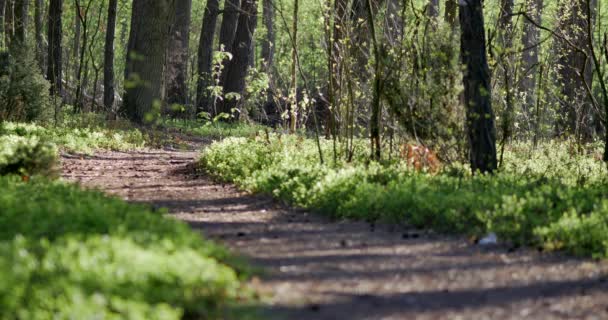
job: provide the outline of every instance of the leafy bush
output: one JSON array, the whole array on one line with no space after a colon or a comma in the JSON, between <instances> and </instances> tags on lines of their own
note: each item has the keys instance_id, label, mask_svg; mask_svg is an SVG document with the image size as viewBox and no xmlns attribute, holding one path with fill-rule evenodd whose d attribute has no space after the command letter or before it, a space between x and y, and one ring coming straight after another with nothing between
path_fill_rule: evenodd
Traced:
<instances>
[{"instance_id":1,"label":"leafy bush","mask_svg":"<svg viewBox=\"0 0 608 320\"><path fill-rule=\"evenodd\" d=\"M49 84L41 74L38 66L34 58L34 50L29 50L26 48L15 48L11 55L7 52L0 52L0 120L19 121L29 121L46 119L50 117L52 108L51 107L49 93Z\"/></svg>"},{"instance_id":2,"label":"leafy bush","mask_svg":"<svg viewBox=\"0 0 608 320\"><path fill-rule=\"evenodd\" d=\"M299 137L272 136L269 142L266 138L231 138L213 144L202 153L201 164L206 170L218 178L231 181L250 191L268 193L296 205L320 211L337 218L376 219L434 229L443 232L452 232L479 235L492 231L516 245L541 245L551 249L563 249L578 255L608 256L608 202L602 199L608 198L605 169L600 161L579 155L581 161L567 161L557 164L551 159L558 156L565 159L569 156L568 150L547 145L537 154L527 156L519 150L510 150L504 170L492 176L477 175L472 176L459 165L445 167L443 173L436 175L414 172L402 163L368 164L361 157L350 163L340 162L324 165L320 165L315 142ZM331 152L331 142L322 140L322 148L327 155ZM586 169L578 172L572 168L584 165ZM584 171L584 178L572 177Z\"/></svg>"},{"instance_id":3,"label":"leafy bush","mask_svg":"<svg viewBox=\"0 0 608 320\"><path fill-rule=\"evenodd\" d=\"M0 125L0 135L17 135L25 137L33 137L37 136L42 137L68 151L86 153L91 153L95 150L102 149L122 151L140 148L145 145L146 140L142 132L136 129L121 130L99 127L79 126L70 121L67 121L59 126L54 126L44 127L36 124L18 123L7 122Z\"/></svg>"},{"instance_id":4,"label":"leafy bush","mask_svg":"<svg viewBox=\"0 0 608 320\"><path fill-rule=\"evenodd\" d=\"M96 318L113 319L146 319L221 318L227 307L239 300L249 298L239 281L245 266L233 258L222 248L203 240L185 224L163 217L163 212L151 212L143 207L130 205L118 199L107 197L98 192L82 191L76 187L58 182L34 179L25 184L15 177L0 178L0 224L7 227L0 229L0 319Z\"/></svg>"},{"instance_id":5,"label":"leafy bush","mask_svg":"<svg viewBox=\"0 0 608 320\"><path fill-rule=\"evenodd\" d=\"M167 119L161 125L170 129L175 129L187 134L214 139L218 139L226 137L247 137L256 135L260 131L266 129L262 126L252 124L240 123L227 123L219 121L198 121L178 119Z\"/></svg>"},{"instance_id":6,"label":"leafy bush","mask_svg":"<svg viewBox=\"0 0 608 320\"><path fill-rule=\"evenodd\" d=\"M0 175L16 174L24 176L37 175L43 175L50 176L54 174L56 170L58 159L58 154L57 149L54 144L45 141L37 136L23 137L15 135L10 135L4 136L0 135Z\"/></svg>"}]
</instances>

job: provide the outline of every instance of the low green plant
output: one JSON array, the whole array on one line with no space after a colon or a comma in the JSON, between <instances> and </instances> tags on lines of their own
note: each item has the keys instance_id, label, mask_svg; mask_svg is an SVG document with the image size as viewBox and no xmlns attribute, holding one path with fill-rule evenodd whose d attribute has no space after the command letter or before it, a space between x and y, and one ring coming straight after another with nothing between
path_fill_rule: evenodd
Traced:
<instances>
[{"instance_id":1,"label":"low green plant","mask_svg":"<svg viewBox=\"0 0 608 320\"><path fill-rule=\"evenodd\" d=\"M229 255L225 249L203 239L185 224L164 217L164 212L152 212L142 206L130 205L116 198L109 198L96 191L81 191L78 187L60 182L36 178L24 183L17 177L0 177L0 224L7 227L0 229L0 319L62 319L85 318L122 319L222 319L233 304L245 302L251 297L240 281L249 274L246 265Z\"/></svg>"},{"instance_id":2,"label":"low green plant","mask_svg":"<svg viewBox=\"0 0 608 320\"><path fill-rule=\"evenodd\" d=\"M246 138L230 138L213 144L204 150L200 162L203 168L220 179L231 181L250 191L267 193L293 204L325 213L337 218L348 218L391 221L451 233L462 233L480 236L489 232L496 232L501 238L514 244L543 246L549 249L563 249L578 255L608 257L608 206L605 200L608 196L605 167L598 160L580 155L581 161L565 161L560 164L550 160L557 155L565 159L570 155L568 149L548 145L540 149L539 154L528 156L520 150L510 150L504 169L491 176L469 174L466 166L456 165L446 166L442 172L436 175L413 171L406 164L397 162L368 163L364 155L355 156L353 161L348 163L343 161L321 165L314 141L295 136L273 136L268 137ZM332 142L322 140L322 149L325 154L331 154ZM581 172L572 169L583 165L586 169Z\"/></svg>"},{"instance_id":3,"label":"low green plant","mask_svg":"<svg viewBox=\"0 0 608 320\"><path fill-rule=\"evenodd\" d=\"M39 175L48 176L54 175L56 171L58 162L58 151L54 144L48 142L37 136L24 137L16 135L0 135L0 175L16 174L23 176Z\"/></svg>"},{"instance_id":4,"label":"low green plant","mask_svg":"<svg viewBox=\"0 0 608 320\"><path fill-rule=\"evenodd\" d=\"M46 140L55 144L66 151L84 153L90 154L96 150L103 149L121 151L141 148L145 145L146 141L145 135L139 130L135 129L119 129L99 127L84 125L79 126L72 121L68 121L58 126L45 126L29 123L16 123L6 122L0 125L0 135L17 135L25 137L42 137Z\"/></svg>"}]
</instances>

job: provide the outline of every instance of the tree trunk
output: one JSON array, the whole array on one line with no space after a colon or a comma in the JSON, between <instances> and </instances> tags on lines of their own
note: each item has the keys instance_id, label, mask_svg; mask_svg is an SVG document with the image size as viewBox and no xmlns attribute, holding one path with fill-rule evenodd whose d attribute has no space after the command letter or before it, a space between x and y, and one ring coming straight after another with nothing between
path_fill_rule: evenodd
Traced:
<instances>
[{"instance_id":1,"label":"tree trunk","mask_svg":"<svg viewBox=\"0 0 608 320\"><path fill-rule=\"evenodd\" d=\"M437 19L439 15L439 0L430 0L427 6L427 14L429 18L433 19Z\"/></svg>"},{"instance_id":2,"label":"tree trunk","mask_svg":"<svg viewBox=\"0 0 608 320\"><path fill-rule=\"evenodd\" d=\"M522 42L523 52L521 58L519 93L524 96L523 109L524 115L527 119L531 119L531 110L533 110L537 101L537 76L539 68L540 29L526 19L523 19L524 26L523 27ZM542 18L543 0L526 0L525 7L525 11L535 23L542 24ZM534 127L540 125L535 122ZM537 128L532 128L535 133Z\"/></svg>"},{"instance_id":3,"label":"tree trunk","mask_svg":"<svg viewBox=\"0 0 608 320\"><path fill-rule=\"evenodd\" d=\"M43 31L44 24L43 20L45 8L44 7L44 0L35 0L35 10L34 14L35 26L36 53L36 59L41 70L45 70L45 53Z\"/></svg>"},{"instance_id":4,"label":"tree trunk","mask_svg":"<svg viewBox=\"0 0 608 320\"><path fill-rule=\"evenodd\" d=\"M114 55L115 42L117 7L117 0L109 0L105 43L104 58L104 106L107 111L112 111L114 107L115 93L115 86L114 63L115 53Z\"/></svg>"},{"instance_id":5,"label":"tree trunk","mask_svg":"<svg viewBox=\"0 0 608 320\"><path fill-rule=\"evenodd\" d=\"M6 30L5 20L6 13L5 15L7 4L7 0L0 0L0 32L1 30L0 36L4 44L7 34L6 36Z\"/></svg>"},{"instance_id":6,"label":"tree trunk","mask_svg":"<svg viewBox=\"0 0 608 320\"><path fill-rule=\"evenodd\" d=\"M387 0L387 8L386 27L385 25L386 32L386 36L388 41L391 46L395 46L401 42L403 35L403 31L404 23L402 15L402 2L399 0ZM432 0L432 2L437 2L436 0ZM436 8L438 11L438 2Z\"/></svg>"},{"instance_id":7,"label":"tree trunk","mask_svg":"<svg viewBox=\"0 0 608 320\"><path fill-rule=\"evenodd\" d=\"M248 72L249 58L251 51L251 45L257 22L257 0L243 0L241 8L242 12L239 17L237 30L233 45L233 58L228 64L226 68L226 73L224 91L226 93L235 93L243 95L245 87L245 78ZM237 107L240 102L235 99L228 99L219 105L222 107L217 110L221 113L232 114L233 109ZM238 114L234 116L238 117Z\"/></svg>"},{"instance_id":8,"label":"tree trunk","mask_svg":"<svg viewBox=\"0 0 608 320\"><path fill-rule=\"evenodd\" d=\"M266 36L263 40L262 47L262 57L264 65L264 70L270 75L272 71L274 65L275 43L275 38L274 21L275 13L274 6L272 2L274 0L263 0L263 22L266 29Z\"/></svg>"},{"instance_id":9,"label":"tree trunk","mask_svg":"<svg viewBox=\"0 0 608 320\"><path fill-rule=\"evenodd\" d=\"M486 46L482 0L460 0L461 48L462 61L465 67L464 74L464 88L467 118L467 125L470 148L470 161L472 172L492 173L497 167L496 136L495 119L491 104L491 82L486 53Z\"/></svg>"},{"instance_id":10,"label":"tree trunk","mask_svg":"<svg viewBox=\"0 0 608 320\"><path fill-rule=\"evenodd\" d=\"M63 95L62 85L62 17L63 0L50 0L49 8L48 35L47 36L49 45L48 46L48 55L47 78L51 83L50 93L54 95Z\"/></svg>"},{"instance_id":11,"label":"tree trunk","mask_svg":"<svg viewBox=\"0 0 608 320\"><path fill-rule=\"evenodd\" d=\"M212 85L212 73L213 51L213 46L215 35L217 20L219 13L219 0L208 0L203 18L202 27L198 50L198 69L197 98L197 113L206 112L212 113L212 111L209 107L211 98L208 89L208 87Z\"/></svg>"},{"instance_id":12,"label":"tree trunk","mask_svg":"<svg viewBox=\"0 0 608 320\"><path fill-rule=\"evenodd\" d=\"M556 39L555 43L558 56L558 81L561 88L561 96L560 103L561 115L558 119L556 129L558 135L569 135L579 136L581 130L587 128L585 117L587 117L590 109L590 101L585 86L591 87L594 73L592 59L584 54L575 50L563 40ZM587 32L587 0L575 0L562 3L559 12L560 19L556 30L563 30L562 35L577 47L589 53L589 42ZM591 11L595 12L597 1L591 1Z\"/></svg>"},{"instance_id":13,"label":"tree trunk","mask_svg":"<svg viewBox=\"0 0 608 320\"><path fill-rule=\"evenodd\" d=\"M183 106L188 105L188 90L186 82L188 70L189 43L191 18L192 0L176 0L174 19L172 23L168 54L167 55L167 69L166 73L167 89L167 97L166 105L170 107L175 104Z\"/></svg>"},{"instance_id":14,"label":"tree trunk","mask_svg":"<svg viewBox=\"0 0 608 320\"><path fill-rule=\"evenodd\" d=\"M513 26L512 21L514 4L514 0L500 0L500 9L498 23L498 41L502 48L511 48L512 46Z\"/></svg>"},{"instance_id":15,"label":"tree trunk","mask_svg":"<svg viewBox=\"0 0 608 320\"><path fill-rule=\"evenodd\" d=\"M132 16L125 72L126 90L123 109L128 118L137 123L142 124L148 120L152 120L160 111L160 107L164 98L164 69L169 39L170 24L174 13L175 0L133 0Z\"/></svg>"},{"instance_id":16,"label":"tree trunk","mask_svg":"<svg viewBox=\"0 0 608 320\"><path fill-rule=\"evenodd\" d=\"M26 41L29 18L28 11L29 13L29 0L14 0L14 25L15 31L13 37L13 42L15 42L15 45L21 46L26 45Z\"/></svg>"},{"instance_id":17,"label":"tree trunk","mask_svg":"<svg viewBox=\"0 0 608 320\"><path fill-rule=\"evenodd\" d=\"M235 35L237 30L237 24L239 20L239 11L243 9L241 9L241 0L225 0L220 31L219 39L220 51L223 47L224 51L233 53L232 50L232 46L235 39Z\"/></svg>"},{"instance_id":18,"label":"tree trunk","mask_svg":"<svg viewBox=\"0 0 608 320\"><path fill-rule=\"evenodd\" d=\"M448 24L453 28L456 28L456 25L458 17L458 0L446 0L445 3L445 19Z\"/></svg>"},{"instance_id":19,"label":"tree trunk","mask_svg":"<svg viewBox=\"0 0 608 320\"><path fill-rule=\"evenodd\" d=\"M299 113L298 106L298 81L297 75L298 53L297 49L298 47L298 26L299 0L294 0L293 22L292 25L292 44L291 53L292 57L290 73L291 79L290 106L290 133L295 134L297 129L298 113Z\"/></svg>"}]
</instances>

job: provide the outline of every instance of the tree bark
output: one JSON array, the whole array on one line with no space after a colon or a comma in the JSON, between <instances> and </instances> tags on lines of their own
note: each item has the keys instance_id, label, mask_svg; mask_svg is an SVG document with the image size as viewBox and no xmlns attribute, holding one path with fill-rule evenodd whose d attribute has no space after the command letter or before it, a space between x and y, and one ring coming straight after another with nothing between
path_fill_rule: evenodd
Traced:
<instances>
[{"instance_id":1,"label":"tree bark","mask_svg":"<svg viewBox=\"0 0 608 320\"><path fill-rule=\"evenodd\" d=\"M218 16L219 14L219 0L208 0L203 17L202 27L198 50L198 72L197 95L197 113L206 112L212 113L212 111L209 107L211 98L208 89L208 87L212 85L212 73L213 51L213 46Z\"/></svg>"},{"instance_id":2,"label":"tree bark","mask_svg":"<svg viewBox=\"0 0 608 320\"><path fill-rule=\"evenodd\" d=\"M166 54L168 46L171 18L174 14L175 0L133 0L131 30L130 32L125 73L126 90L123 109L125 114L131 121L142 124L158 115L164 96L164 68L166 61Z\"/></svg>"},{"instance_id":3,"label":"tree bark","mask_svg":"<svg viewBox=\"0 0 608 320\"><path fill-rule=\"evenodd\" d=\"M166 76L167 86L167 101L166 105L169 106L176 104L183 106L188 105L188 91L186 82L188 69L189 43L191 18L192 0L176 0L174 19L172 23L168 54L168 59Z\"/></svg>"},{"instance_id":4,"label":"tree bark","mask_svg":"<svg viewBox=\"0 0 608 320\"><path fill-rule=\"evenodd\" d=\"M223 47L224 51L232 53L232 46L235 39L235 35L237 31L237 24L239 21L239 11L243 9L241 9L241 0L225 0L220 31L219 39L220 51Z\"/></svg>"},{"instance_id":5,"label":"tree bark","mask_svg":"<svg viewBox=\"0 0 608 320\"><path fill-rule=\"evenodd\" d=\"M556 135L579 135L586 126L584 118L588 115L590 109L590 103L585 86L591 87L594 73L592 60L589 56L589 39L587 33L587 0L575 0L562 3L559 10L561 19L559 20L557 30L563 30L562 35L577 47L586 52L587 56L571 47L571 45L560 39L555 39L555 50L558 54L558 82L561 88L560 115L556 124ZM596 11L596 1L590 1L592 14ZM590 19L594 22L594 16Z\"/></svg>"},{"instance_id":6,"label":"tree bark","mask_svg":"<svg viewBox=\"0 0 608 320\"><path fill-rule=\"evenodd\" d=\"M14 44L20 46L26 45L27 32L29 21L29 0L15 0L14 5L14 27L15 29L12 41L16 43Z\"/></svg>"},{"instance_id":7,"label":"tree bark","mask_svg":"<svg viewBox=\"0 0 608 320\"><path fill-rule=\"evenodd\" d=\"M226 73L224 89L224 93L237 93L243 95L245 87L245 78L247 74L249 65L249 57L251 53L251 45L257 22L257 0L243 0L241 8L242 12L239 17L237 30L233 45L233 58L228 64L226 68ZM238 106L239 102L235 99L229 99L222 102L218 111L221 113L232 114L232 110ZM238 118L238 113L235 117Z\"/></svg>"},{"instance_id":8,"label":"tree bark","mask_svg":"<svg viewBox=\"0 0 608 320\"><path fill-rule=\"evenodd\" d=\"M276 37L274 27L274 21L275 13L274 6L272 0L263 0L263 23L266 29L266 37L264 37L262 45L262 57L264 65L264 70L270 75L274 65L275 43L275 39Z\"/></svg>"},{"instance_id":9,"label":"tree bark","mask_svg":"<svg viewBox=\"0 0 608 320\"><path fill-rule=\"evenodd\" d=\"M44 24L43 20L45 8L44 7L44 0L35 0L35 10L34 14L35 26L36 53L36 59L41 70L45 70L45 49L43 33L43 28Z\"/></svg>"},{"instance_id":10,"label":"tree bark","mask_svg":"<svg viewBox=\"0 0 608 320\"><path fill-rule=\"evenodd\" d=\"M439 4L439 0L430 0L428 4L427 5L427 14L429 18L433 19L437 19L439 15L439 9L440 11Z\"/></svg>"},{"instance_id":11,"label":"tree bark","mask_svg":"<svg viewBox=\"0 0 608 320\"><path fill-rule=\"evenodd\" d=\"M106 33L104 55L104 106L107 112L113 110L115 99L115 82L114 65L115 53L114 55L115 45L116 22L117 14L117 0L109 0Z\"/></svg>"},{"instance_id":12,"label":"tree bark","mask_svg":"<svg viewBox=\"0 0 608 320\"><path fill-rule=\"evenodd\" d=\"M482 0L460 0L461 50L462 61L465 67L464 74L464 90L467 118L467 126L470 149L470 164L473 172L492 173L497 167L496 136L495 119L491 103L491 81L487 59Z\"/></svg>"},{"instance_id":13,"label":"tree bark","mask_svg":"<svg viewBox=\"0 0 608 320\"><path fill-rule=\"evenodd\" d=\"M519 94L524 96L523 111L527 119L531 117L531 110L533 110L537 101L537 76L539 68L540 29L526 19L523 19L523 25L522 44L523 50L521 58L521 79L519 83ZM535 23L542 24L542 18L543 0L526 0L525 9L527 13ZM539 124L535 124L537 127Z\"/></svg>"},{"instance_id":14,"label":"tree bark","mask_svg":"<svg viewBox=\"0 0 608 320\"><path fill-rule=\"evenodd\" d=\"M499 33L499 37L500 45L504 48L508 48L512 47L512 42L513 26L512 21L514 4L514 0L500 0L500 9L498 25Z\"/></svg>"},{"instance_id":15,"label":"tree bark","mask_svg":"<svg viewBox=\"0 0 608 320\"><path fill-rule=\"evenodd\" d=\"M62 84L62 16L63 0L50 0L49 7L48 36L47 34L48 44L48 55L47 78L51 83L50 91L52 95L63 95Z\"/></svg>"}]
</instances>

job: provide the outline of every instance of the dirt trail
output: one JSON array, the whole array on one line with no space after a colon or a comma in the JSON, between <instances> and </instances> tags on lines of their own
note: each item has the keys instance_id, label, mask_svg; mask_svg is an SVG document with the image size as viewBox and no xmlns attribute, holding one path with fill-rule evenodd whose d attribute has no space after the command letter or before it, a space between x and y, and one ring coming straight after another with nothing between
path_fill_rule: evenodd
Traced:
<instances>
[{"instance_id":1,"label":"dirt trail","mask_svg":"<svg viewBox=\"0 0 608 320\"><path fill-rule=\"evenodd\" d=\"M507 252L505 248L482 248L469 244L463 239L439 236L413 230L392 230L387 226L376 226L361 222L331 222L319 216L283 207L267 197L248 195L229 185L218 184L205 177L195 177L190 168L199 153L167 150L152 150L131 153L102 152L90 157L64 157L64 177L88 187L97 187L130 201L168 208L171 214L248 257L255 265L267 268L268 273L256 286L271 298L264 311L269 317L293 320L306 319L334 319L338 320L383 319L608 319L608 263L587 261L528 251Z\"/></svg>"}]
</instances>

